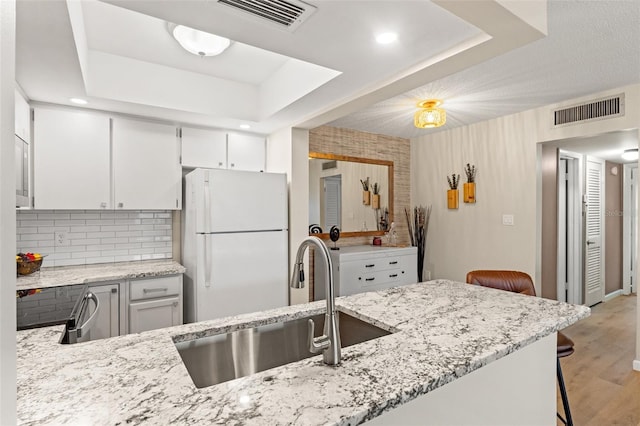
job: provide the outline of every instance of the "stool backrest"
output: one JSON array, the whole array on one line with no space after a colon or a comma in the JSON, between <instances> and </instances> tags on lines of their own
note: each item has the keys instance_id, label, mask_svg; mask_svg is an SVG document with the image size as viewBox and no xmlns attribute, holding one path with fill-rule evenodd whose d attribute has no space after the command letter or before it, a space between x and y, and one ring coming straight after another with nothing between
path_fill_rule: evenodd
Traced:
<instances>
[{"instance_id":1,"label":"stool backrest","mask_svg":"<svg viewBox=\"0 0 640 426\"><path fill-rule=\"evenodd\" d=\"M467 283L509 291L528 295L535 296L535 288L532 279L528 274L519 271L499 270L475 270L467 273L466 280Z\"/></svg>"}]
</instances>

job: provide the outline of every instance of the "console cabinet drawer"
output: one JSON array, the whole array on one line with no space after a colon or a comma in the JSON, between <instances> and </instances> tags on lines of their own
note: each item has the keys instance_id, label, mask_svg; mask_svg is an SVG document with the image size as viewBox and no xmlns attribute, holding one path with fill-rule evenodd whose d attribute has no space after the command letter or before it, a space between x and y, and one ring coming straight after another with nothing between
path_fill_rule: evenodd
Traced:
<instances>
[{"instance_id":1,"label":"console cabinet drawer","mask_svg":"<svg viewBox=\"0 0 640 426\"><path fill-rule=\"evenodd\" d=\"M130 300L132 301L136 300L153 299L181 294L182 281L180 275L173 275L175 276L170 276L155 278L151 278L136 280L132 280L130 283Z\"/></svg>"}]
</instances>

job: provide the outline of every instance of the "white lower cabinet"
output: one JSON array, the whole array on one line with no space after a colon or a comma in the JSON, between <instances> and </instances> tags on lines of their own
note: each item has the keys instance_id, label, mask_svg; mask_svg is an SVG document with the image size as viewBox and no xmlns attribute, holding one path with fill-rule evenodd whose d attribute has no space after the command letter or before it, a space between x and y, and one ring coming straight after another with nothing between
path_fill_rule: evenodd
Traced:
<instances>
[{"instance_id":1,"label":"white lower cabinet","mask_svg":"<svg viewBox=\"0 0 640 426\"><path fill-rule=\"evenodd\" d=\"M173 297L133 302L129 306L129 333L136 333L161 328L169 327L181 324L180 316L181 312L181 304L178 296Z\"/></svg>"},{"instance_id":2,"label":"white lower cabinet","mask_svg":"<svg viewBox=\"0 0 640 426\"><path fill-rule=\"evenodd\" d=\"M116 336L120 335L120 283L104 284L90 285L90 291L97 296L99 303L99 307L96 324L92 328L90 332L90 340L97 340Z\"/></svg>"},{"instance_id":3,"label":"white lower cabinet","mask_svg":"<svg viewBox=\"0 0 640 426\"><path fill-rule=\"evenodd\" d=\"M130 281L129 288L128 315L129 314L127 333L135 333L183 324L182 295L182 275L167 276Z\"/></svg>"}]
</instances>

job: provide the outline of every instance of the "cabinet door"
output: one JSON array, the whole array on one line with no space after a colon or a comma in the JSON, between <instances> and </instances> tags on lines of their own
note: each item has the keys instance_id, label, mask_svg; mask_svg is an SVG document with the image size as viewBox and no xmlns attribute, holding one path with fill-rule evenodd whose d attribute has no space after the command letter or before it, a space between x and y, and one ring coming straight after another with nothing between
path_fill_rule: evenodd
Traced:
<instances>
[{"instance_id":1,"label":"cabinet door","mask_svg":"<svg viewBox=\"0 0 640 426\"><path fill-rule=\"evenodd\" d=\"M182 134L181 141L182 163L182 167L205 168L227 168L227 146L226 133L221 131L203 130L183 127L181 133Z\"/></svg>"},{"instance_id":2,"label":"cabinet door","mask_svg":"<svg viewBox=\"0 0 640 426\"><path fill-rule=\"evenodd\" d=\"M34 160L34 209L90 209L111 208L110 199L110 155L109 118L87 112L36 108L34 112Z\"/></svg>"},{"instance_id":3,"label":"cabinet door","mask_svg":"<svg viewBox=\"0 0 640 426\"><path fill-rule=\"evenodd\" d=\"M119 334L119 284L109 284L105 285L90 286L90 290L96 295L99 301L99 309L96 323L90 332L90 340L96 340L120 335Z\"/></svg>"},{"instance_id":4,"label":"cabinet door","mask_svg":"<svg viewBox=\"0 0 640 426\"><path fill-rule=\"evenodd\" d=\"M230 133L228 136L228 142L227 146L228 150L228 168L231 169L253 171L265 171L266 145L266 140L262 137L247 135Z\"/></svg>"},{"instance_id":5,"label":"cabinet door","mask_svg":"<svg viewBox=\"0 0 640 426\"><path fill-rule=\"evenodd\" d=\"M181 304L178 296L175 297L147 300L129 303L129 333L135 333L178 325L181 325L180 316Z\"/></svg>"},{"instance_id":6,"label":"cabinet door","mask_svg":"<svg viewBox=\"0 0 640 426\"><path fill-rule=\"evenodd\" d=\"M15 135L19 136L23 140L30 143L30 108L26 100L22 96L18 90L14 90L15 102Z\"/></svg>"},{"instance_id":7,"label":"cabinet door","mask_svg":"<svg viewBox=\"0 0 640 426\"><path fill-rule=\"evenodd\" d=\"M175 126L117 118L113 121L112 140L113 138L114 209L181 209L181 168L179 162L178 140Z\"/></svg>"}]
</instances>

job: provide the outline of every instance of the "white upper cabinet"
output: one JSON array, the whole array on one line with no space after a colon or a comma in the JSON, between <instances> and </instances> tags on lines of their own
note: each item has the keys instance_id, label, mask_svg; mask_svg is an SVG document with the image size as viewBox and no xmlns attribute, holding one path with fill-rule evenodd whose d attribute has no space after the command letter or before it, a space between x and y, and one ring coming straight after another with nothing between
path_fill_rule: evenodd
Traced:
<instances>
[{"instance_id":1,"label":"white upper cabinet","mask_svg":"<svg viewBox=\"0 0 640 426\"><path fill-rule=\"evenodd\" d=\"M118 118L114 118L112 127L113 157L114 204L115 209L181 209L181 169L179 159L179 146L175 127L170 125Z\"/></svg>"},{"instance_id":2,"label":"white upper cabinet","mask_svg":"<svg viewBox=\"0 0 640 426\"><path fill-rule=\"evenodd\" d=\"M255 171L265 171L266 146L266 141L264 137L240 134L229 133L227 146L228 150L228 169Z\"/></svg>"},{"instance_id":3,"label":"white upper cabinet","mask_svg":"<svg viewBox=\"0 0 640 426\"><path fill-rule=\"evenodd\" d=\"M181 131L182 137L182 167L205 168L227 168L227 135L224 131L206 130L183 127Z\"/></svg>"},{"instance_id":4,"label":"white upper cabinet","mask_svg":"<svg viewBox=\"0 0 640 426\"><path fill-rule=\"evenodd\" d=\"M38 108L34 109L34 209L90 209L111 208L109 118L87 112Z\"/></svg>"},{"instance_id":5,"label":"white upper cabinet","mask_svg":"<svg viewBox=\"0 0 640 426\"><path fill-rule=\"evenodd\" d=\"M17 89L15 91L15 135L19 136L23 140L27 142L31 142L30 137L30 108L27 102Z\"/></svg>"}]
</instances>

